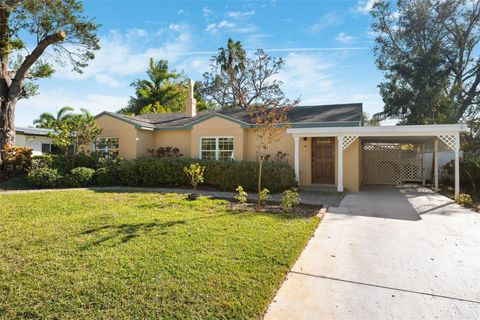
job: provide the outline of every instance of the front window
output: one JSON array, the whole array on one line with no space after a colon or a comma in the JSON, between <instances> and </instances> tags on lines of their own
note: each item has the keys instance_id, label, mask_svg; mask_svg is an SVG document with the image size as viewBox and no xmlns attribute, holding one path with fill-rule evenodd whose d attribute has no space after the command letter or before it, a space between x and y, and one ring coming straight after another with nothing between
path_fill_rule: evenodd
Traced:
<instances>
[{"instance_id":1,"label":"front window","mask_svg":"<svg viewBox=\"0 0 480 320\"><path fill-rule=\"evenodd\" d=\"M98 138L97 138L94 144L94 152L98 155L100 155L108 157L117 157L119 153L119 138L111 137L100 137Z\"/></svg>"},{"instance_id":2,"label":"front window","mask_svg":"<svg viewBox=\"0 0 480 320\"><path fill-rule=\"evenodd\" d=\"M201 139L200 158L206 160L229 160L233 159L234 153L233 137L205 137Z\"/></svg>"},{"instance_id":3,"label":"front window","mask_svg":"<svg viewBox=\"0 0 480 320\"><path fill-rule=\"evenodd\" d=\"M47 154L51 153L52 149L52 144L44 143L42 143L41 148L41 153L43 154Z\"/></svg>"}]
</instances>

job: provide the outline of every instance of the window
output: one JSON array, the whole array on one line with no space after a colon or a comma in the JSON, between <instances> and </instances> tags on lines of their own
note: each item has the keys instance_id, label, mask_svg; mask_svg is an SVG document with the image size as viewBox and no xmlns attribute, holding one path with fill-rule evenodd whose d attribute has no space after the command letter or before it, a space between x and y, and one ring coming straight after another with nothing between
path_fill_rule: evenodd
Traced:
<instances>
[{"instance_id":1,"label":"window","mask_svg":"<svg viewBox=\"0 0 480 320\"><path fill-rule=\"evenodd\" d=\"M99 137L101 138L97 138L94 144L94 152L100 155L102 155L108 157L117 157L119 152L119 138L109 137Z\"/></svg>"},{"instance_id":2,"label":"window","mask_svg":"<svg viewBox=\"0 0 480 320\"><path fill-rule=\"evenodd\" d=\"M52 144L42 143L41 146L41 153L44 154L49 154L52 150Z\"/></svg>"},{"instance_id":3,"label":"window","mask_svg":"<svg viewBox=\"0 0 480 320\"><path fill-rule=\"evenodd\" d=\"M200 149L200 158L206 160L228 160L233 159L234 153L233 137L205 137L201 138Z\"/></svg>"}]
</instances>

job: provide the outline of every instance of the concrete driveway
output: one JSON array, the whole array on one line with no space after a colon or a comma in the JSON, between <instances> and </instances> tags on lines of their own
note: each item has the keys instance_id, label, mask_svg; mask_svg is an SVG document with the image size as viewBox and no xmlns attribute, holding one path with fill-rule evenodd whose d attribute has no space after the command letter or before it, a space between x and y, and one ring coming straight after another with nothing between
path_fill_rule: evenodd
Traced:
<instances>
[{"instance_id":1,"label":"concrete driveway","mask_svg":"<svg viewBox=\"0 0 480 320\"><path fill-rule=\"evenodd\" d=\"M346 195L338 208L330 208L311 240L280 289L266 314L264 319L480 319L480 214L458 206L449 199L424 188L414 187L389 187L381 186Z\"/></svg>"}]
</instances>

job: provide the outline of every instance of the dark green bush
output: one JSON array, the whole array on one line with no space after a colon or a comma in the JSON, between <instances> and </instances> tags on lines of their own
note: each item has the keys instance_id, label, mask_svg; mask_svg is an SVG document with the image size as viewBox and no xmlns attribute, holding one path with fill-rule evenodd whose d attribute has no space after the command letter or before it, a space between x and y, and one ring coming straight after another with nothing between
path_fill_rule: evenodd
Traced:
<instances>
[{"instance_id":1,"label":"dark green bush","mask_svg":"<svg viewBox=\"0 0 480 320\"><path fill-rule=\"evenodd\" d=\"M52 188L56 187L60 185L62 180L62 175L56 169L46 168L40 168L36 169L32 169L27 176L27 180L30 185L35 187L44 188Z\"/></svg>"},{"instance_id":2,"label":"dark green bush","mask_svg":"<svg viewBox=\"0 0 480 320\"><path fill-rule=\"evenodd\" d=\"M31 165L32 170L43 168L52 168L53 160L53 159L51 155L38 155L32 157L32 167Z\"/></svg>"},{"instance_id":3,"label":"dark green bush","mask_svg":"<svg viewBox=\"0 0 480 320\"><path fill-rule=\"evenodd\" d=\"M120 175L120 171L118 167L119 166L109 166L107 167L103 167L96 170L95 172L93 181L94 185L101 186L117 186L122 185Z\"/></svg>"},{"instance_id":4,"label":"dark green bush","mask_svg":"<svg viewBox=\"0 0 480 320\"><path fill-rule=\"evenodd\" d=\"M90 168L83 167L79 167L71 170L71 172L64 176L64 184L69 187L85 187L91 185L93 181L93 177L95 173L95 170Z\"/></svg>"},{"instance_id":5,"label":"dark green bush","mask_svg":"<svg viewBox=\"0 0 480 320\"><path fill-rule=\"evenodd\" d=\"M119 167L119 173L122 185L145 187L174 186L183 185L188 185L188 180L183 169L192 163L197 162L206 167L204 184L224 190L233 191L240 185L246 190L251 191L256 191L256 185L258 169L258 163L249 161L213 161L215 160L203 161L181 157L175 158L148 158L146 157L124 162ZM283 191L292 187L295 185L295 178L293 169L287 164L275 162L268 162L264 164L263 186L273 192Z\"/></svg>"}]
</instances>

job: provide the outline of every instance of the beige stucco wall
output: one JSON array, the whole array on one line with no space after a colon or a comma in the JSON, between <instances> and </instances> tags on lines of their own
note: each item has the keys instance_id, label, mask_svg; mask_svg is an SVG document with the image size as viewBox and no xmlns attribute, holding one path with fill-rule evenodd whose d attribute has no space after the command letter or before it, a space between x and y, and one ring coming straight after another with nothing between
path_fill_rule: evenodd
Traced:
<instances>
[{"instance_id":1,"label":"beige stucco wall","mask_svg":"<svg viewBox=\"0 0 480 320\"><path fill-rule=\"evenodd\" d=\"M148 150L154 149L155 143L155 132L150 130L146 130L138 129L136 131L137 136L136 139L136 151L137 157L146 156L148 156L152 154L148 152Z\"/></svg>"},{"instance_id":2,"label":"beige stucco wall","mask_svg":"<svg viewBox=\"0 0 480 320\"><path fill-rule=\"evenodd\" d=\"M119 138L119 156L126 159L133 159L137 157L137 129L132 125L107 115L103 115L95 120L96 124L102 129L102 133L98 137L114 137ZM141 147L144 147L142 142Z\"/></svg>"},{"instance_id":3,"label":"beige stucco wall","mask_svg":"<svg viewBox=\"0 0 480 320\"><path fill-rule=\"evenodd\" d=\"M353 192L358 192L360 187L360 161L361 149L360 151L361 144L358 138L344 151L344 186L348 191Z\"/></svg>"},{"instance_id":4,"label":"beige stucco wall","mask_svg":"<svg viewBox=\"0 0 480 320\"><path fill-rule=\"evenodd\" d=\"M269 151L267 152L271 157L272 160L279 151L288 154L285 159L287 163L293 166L294 154L294 141L291 135L286 133L286 129L282 129L280 134L281 136L280 141L273 143L270 147ZM245 148L245 153L246 157L245 160L254 161L257 159L257 143L258 139L254 129L245 129L245 138L246 143Z\"/></svg>"},{"instance_id":5,"label":"beige stucco wall","mask_svg":"<svg viewBox=\"0 0 480 320\"><path fill-rule=\"evenodd\" d=\"M155 140L154 144L156 149L160 147L175 147L179 149L181 154L186 157L191 157L191 143L190 130L171 130L173 131L165 130L155 132Z\"/></svg>"},{"instance_id":6,"label":"beige stucco wall","mask_svg":"<svg viewBox=\"0 0 480 320\"><path fill-rule=\"evenodd\" d=\"M190 156L194 158L199 158L199 142L201 137L206 137L229 136L234 138L234 160L244 160L244 135L243 128L237 123L218 117L212 117L193 126L191 131L190 148L191 151Z\"/></svg>"}]
</instances>

